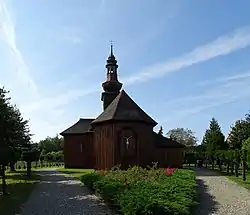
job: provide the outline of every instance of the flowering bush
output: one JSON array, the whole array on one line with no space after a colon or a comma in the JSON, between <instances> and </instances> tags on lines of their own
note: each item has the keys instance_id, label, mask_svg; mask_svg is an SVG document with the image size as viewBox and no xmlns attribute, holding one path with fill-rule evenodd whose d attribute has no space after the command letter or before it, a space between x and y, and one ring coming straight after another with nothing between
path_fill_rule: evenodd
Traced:
<instances>
[{"instance_id":1,"label":"flowering bush","mask_svg":"<svg viewBox=\"0 0 250 215\"><path fill-rule=\"evenodd\" d=\"M164 169L164 174L170 175L174 174L172 173L177 169L175 168L166 168L168 169Z\"/></svg>"},{"instance_id":2,"label":"flowering bush","mask_svg":"<svg viewBox=\"0 0 250 215\"><path fill-rule=\"evenodd\" d=\"M125 171L124 170L104 171L97 171L88 175L84 175L83 180L84 183L102 196L105 200L112 204L120 213L127 215L133 215L152 214L156 215L160 214L177 215L189 215L192 207L196 205L196 182L194 173L190 170L181 170L172 168L162 169L153 169L147 170L137 166L135 166ZM86 184L85 181L89 182Z\"/></svg>"}]
</instances>

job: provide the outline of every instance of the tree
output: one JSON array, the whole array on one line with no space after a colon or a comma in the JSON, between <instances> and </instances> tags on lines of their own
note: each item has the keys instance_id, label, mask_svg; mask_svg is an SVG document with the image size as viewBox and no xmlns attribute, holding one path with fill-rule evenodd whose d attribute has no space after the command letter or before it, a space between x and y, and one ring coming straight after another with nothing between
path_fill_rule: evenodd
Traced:
<instances>
[{"instance_id":1,"label":"tree","mask_svg":"<svg viewBox=\"0 0 250 215\"><path fill-rule=\"evenodd\" d=\"M158 132L158 134L163 136L163 127L161 125L160 128Z\"/></svg>"},{"instance_id":2,"label":"tree","mask_svg":"<svg viewBox=\"0 0 250 215\"><path fill-rule=\"evenodd\" d=\"M43 153L45 154L49 152L54 152L61 151L63 148L63 139L61 138L57 135L54 137L48 137L43 140L42 140L38 143L38 147L45 152Z\"/></svg>"},{"instance_id":3,"label":"tree","mask_svg":"<svg viewBox=\"0 0 250 215\"><path fill-rule=\"evenodd\" d=\"M228 147L225 141L225 137L222 132L218 122L215 118L212 118L212 121L211 119L209 127L206 131L202 141L202 144L205 148L206 153L209 159L211 160L212 164L212 168L214 168L215 152L218 150L226 150ZM218 162L220 162L219 160Z\"/></svg>"},{"instance_id":4,"label":"tree","mask_svg":"<svg viewBox=\"0 0 250 215\"><path fill-rule=\"evenodd\" d=\"M187 147L194 146L195 146L197 142L197 138L195 137L194 132L193 132L189 129L179 128L175 128L177 129L172 129L168 131L167 136L172 139L187 146Z\"/></svg>"},{"instance_id":5,"label":"tree","mask_svg":"<svg viewBox=\"0 0 250 215\"><path fill-rule=\"evenodd\" d=\"M242 168L243 180L246 180L246 165L249 169L250 165L250 138L249 138L245 140L242 145Z\"/></svg>"},{"instance_id":6,"label":"tree","mask_svg":"<svg viewBox=\"0 0 250 215\"><path fill-rule=\"evenodd\" d=\"M20 148L29 142L30 138L29 131L27 124L28 122L24 120L21 116L20 112L16 106L10 104L10 99L11 98L7 97L8 92L4 88L0 88L0 162L2 179L3 193L6 194L5 170L7 165L14 162L16 153L16 149Z\"/></svg>"},{"instance_id":7,"label":"tree","mask_svg":"<svg viewBox=\"0 0 250 215\"><path fill-rule=\"evenodd\" d=\"M11 156L10 165L11 170L14 171L16 161L20 159L20 156L22 152L22 149L28 146L30 142L31 137L29 127L28 125L28 121L23 119L19 110L16 106L12 106L10 107L11 109L12 116L11 123L12 127L9 141L9 145L13 148L13 151Z\"/></svg>"},{"instance_id":8,"label":"tree","mask_svg":"<svg viewBox=\"0 0 250 215\"><path fill-rule=\"evenodd\" d=\"M34 161L38 161L39 159L40 153L39 149L34 147L30 144L28 148L22 152L22 160L26 162L27 164L27 176L31 176L31 163Z\"/></svg>"},{"instance_id":9,"label":"tree","mask_svg":"<svg viewBox=\"0 0 250 215\"><path fill-rule=\"evenodd\" d=\"M229 144L230 148L235 149L241 149L243 141L244 141L250 137L250 122L247 121L247 119L245 120L237 120L233 126L231 126L231 130L229 133L227 140L228 144Z\"/></svg>"},{"instance_id":10,"label":"tree","mask_svg":"<svg viewBox=\"0 0 250 215\"><path fill-rule=\"evenodd\" d=\"M212 121L211 119L209 127L206 131L202 141L202 145L204 145L206 149L207 152L211 151L220 150L227 150L228 148L228 146L226 142L225 141L225 137L222 132L218 122L215 118L212 118Z\"/></svg>"},{"instance_id":11,"label":"tree","mask_svg":"<svg viewBox=\"0 0 250 215\"><path fill-rule=\"evenodd\" d=\"M9 100L10 99L6 97L7 92L4 88L0 88L0 165L2 180L2 191L4 195L7 194L6 188L5 171L6 166L10 160L11 148L8 144L8 142L10 135L11 126L10 122L11 116Z\"/></svg>"}]
</instances>

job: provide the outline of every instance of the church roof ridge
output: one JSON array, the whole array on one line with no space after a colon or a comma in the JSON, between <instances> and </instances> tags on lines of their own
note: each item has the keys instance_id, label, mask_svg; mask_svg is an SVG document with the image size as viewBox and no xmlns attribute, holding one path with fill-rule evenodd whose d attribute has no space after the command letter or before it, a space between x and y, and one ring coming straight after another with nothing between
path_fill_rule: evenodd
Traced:
<instances>
[{"instance_id":1,"label":"church roof ridge","mask_svg":"<svg viewBox=\"0 0 250 215\"><path fill-rule=\"evenodd\" d=\"M91 122L91 124L101 123L101 122L113 120L120 121L138 121L153 125L154 127L158 123L154 120L139 107L125 91L124 88L117 96L109 105L96 119Z\"/></svg>"}]
</instances>

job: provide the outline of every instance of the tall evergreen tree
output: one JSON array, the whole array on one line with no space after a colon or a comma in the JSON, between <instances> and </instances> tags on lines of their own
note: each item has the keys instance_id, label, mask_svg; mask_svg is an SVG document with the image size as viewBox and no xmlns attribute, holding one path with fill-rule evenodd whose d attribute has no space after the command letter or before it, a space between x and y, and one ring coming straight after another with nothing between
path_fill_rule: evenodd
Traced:
<instances>
[{"instance_id":1,"label":"tall evergreen tree","mask_svg":"<svg viewBox=\"0 0 250 215\"><path fill-rule=\"evenodd\" d=\"M216 150L224 150L228 149L228 147L225 141L225 138L222 132L218 122L215 118L212 118L212 121L211 119L209 127L206 131L202 141L202 145L205 147L207 155L211 157L213 159Z\"/></svg>"},{"instance_id":2,"label":"tall evergreen tree","mask_svg":"<svg viewBox=\"0 0 250 215\"><path fill-rule=\"evenodd\" d=\"M7 97L8 92L4 88L0 88L0 161L2 180L3 193L6 194L5 170L5 168L9 163L13 163L15 150L22 146L27 145L30 139L29 130L27 124L28 122L23 119L17 107L10 104L10 99L11 98Z\"/></svg>"}]
</instances>

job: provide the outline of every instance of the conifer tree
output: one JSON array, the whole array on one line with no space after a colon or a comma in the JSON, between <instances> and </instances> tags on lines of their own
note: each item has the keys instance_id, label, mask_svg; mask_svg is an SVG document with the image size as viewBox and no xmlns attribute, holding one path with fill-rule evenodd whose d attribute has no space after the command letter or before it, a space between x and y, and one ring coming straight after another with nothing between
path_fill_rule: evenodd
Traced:
<instances>
[{"instance_id":1,"label":"conifer tree","mask_svg":"<svg viewBox=\"0 0 250 215\"><path fill-rule=\"evenodd\" d=\"M226 142L225 141L225 137L222 132L218 122L215 118L212 118L212 119L210 122L209 128L207 129L203 138L202 144L204 144L207 152L211 152L217 150L224 150L228 149L228 146Z\"/></svg>"},{"instance_id":2,"label":"conifer tree","mask_svg":"<svg viewBox=\"0 0 250 215\"><path fill-rule=\"evenodd\" d=\"M228 149L228 147L225 141L225 138L222 132L218 122L215 118L212 118L212 121L211 119L209 127L206 131L202 141L202 145L204 146L207 156L209 157L212 162L212 168L214 167L215 153L218 150L224 150Z\"/></svg>"},{"instance_id":3,"label":"conifer tree","mask_svg":"<svg viewBox=\"0 0 250 215\"><path fill-rule=\"evenodd\" d=\"M10 103L10 99L11 98L7 97L8 92L4 88L0 88L0 161L2 180L2 186L3 194L7 193L6 189L5 174L5 170L7 165L14 162L14 154L17 149L22 149L23 146L29 146L30 137L28 125L27 126L28 121L23 120L20 112L17 107Z\"/></svg>"}]
</instances>

